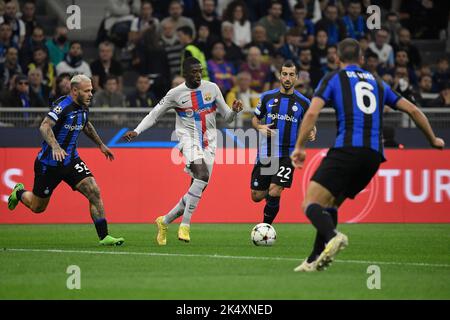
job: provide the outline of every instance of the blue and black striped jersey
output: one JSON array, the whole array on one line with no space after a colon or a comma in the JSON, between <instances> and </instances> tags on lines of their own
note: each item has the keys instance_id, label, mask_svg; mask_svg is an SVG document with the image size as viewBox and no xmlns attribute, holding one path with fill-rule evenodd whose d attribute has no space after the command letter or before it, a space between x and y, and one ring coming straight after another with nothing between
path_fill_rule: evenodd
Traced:
<instances>
[{"instance_id":1,"label":"blue and black striped jersey","mask_svg":"<svg viewBox=\"0 0 450 320\"><path fill-rule=\"evenodd\" d=\"M64 149L68 155L63 161L62 165L66 166L74 159L79 157L77 150L77 141L80 134L88 120L88 109L83 108L74 102L71 96L64 96L55 101L50 112L46 115L57 123L55 125L52 129L55 137L62 149ZM42 148L38 154L38 159L43 163L49 166L57 166L59 163L55 160L53 160L51 147L44 141L42 144Z\"/></svg>"},{"instance_id":2,"label":"blue and black striped jersey","mask_svg":"<svg viewBox=\"0 0 450 320\"><path fill-rule=\"evenodd\" d=\"M310 100L304 96L299 92L295 90L293 94L289 95L281 93L279 88L262 93L260 98L260 102L254 113L259 120L265 120L265 124L269 124L273 123L272 129L277 130L276 136L263 139L260 143L258 150L258 158L279 157L288 157L294 149L301 121L309 106Z\"/></svg>"},{"instance_id":3,"label":"blue and black striped jersey","mask_svg":"<svg viewBox=\"0 0 450 320\"><path fill-rule=\"evenodd\" d=\"M390 88L387 84L378 77L363 69L355 65L349 65L343 69L332 72L323 77L316 90L314 96L322 98L327 103L331 104L336 111L337 123L337 135L334 148L347 147L363 147L370 148L383 154L382 132L383 124L383 114L384 104L396 109L397 102L402 97Z\"/></svg>"}]
</instances>

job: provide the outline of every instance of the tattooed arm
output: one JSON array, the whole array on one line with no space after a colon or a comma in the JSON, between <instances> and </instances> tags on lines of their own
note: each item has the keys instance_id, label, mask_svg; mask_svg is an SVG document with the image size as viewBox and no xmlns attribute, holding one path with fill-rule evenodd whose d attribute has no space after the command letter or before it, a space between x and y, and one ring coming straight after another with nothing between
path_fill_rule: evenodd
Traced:
<instances>
[{"instance_id":1,"label":"tattooed arm","mask_svg":"<svg viewBox=\"0 0 450 320\"><path fill-rule=\"evenodd\" d=\"M52 129L56 123L55 121L48 117L45 117L40 126L40 132L43 138L52 149L52 153L53 159L59 161L63 161L67 155L66 151L61 148L55 137Z\"/></svg>"},{"instance_id":2,"label":"tattooed arm","mask_svg":"<svg viewBox=\"0 0 450 320\"><path fill-rule=\"evenodd\" d=\"M88 121L85 126L83 130L87 137L89 137L100 149L107 159L112 160L114 160L114 156L110 149L104 144L93 125L90 121Z\"/></svg>"}]
</instances>

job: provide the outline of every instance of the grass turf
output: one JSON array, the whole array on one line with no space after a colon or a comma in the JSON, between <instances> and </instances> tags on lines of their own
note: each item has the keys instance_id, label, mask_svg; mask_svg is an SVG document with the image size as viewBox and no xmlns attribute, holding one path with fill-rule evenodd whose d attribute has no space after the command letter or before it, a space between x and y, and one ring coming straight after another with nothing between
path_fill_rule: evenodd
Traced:
<instances>
[{"instance_id":1,"label":"grass turf","mask_svg":"<svg viewBox=\"0 0 450 320\"><path fill-rule=\"evenodd\" d=\"M275 224L278 236L276 244L272 247L255 247L249 239L251 224L194 224L191 228L191 243L187 244L177 240L177 225L170 225L167 247L158 247L155 241L156 229L155 225L138 225L116 224L109 227L112 236L124 236L126 241L123 247L99 247L94 227L90 225L0 225L0 299L272 299L450 299L450 224L379 224L341 225L340 230L349 236L349 247L338 255L337 260L327 271L307 274L292 272L294 268L309 254L315 232L310 225L294 224ZM78 265L81 270L81 290L68 290L65 283L70 275L65 272L70 265ZM381 289L368 290L368 265L379 265L381 272ZM9 249L26 249L22 251L13 251Z\"/></svg>"}]
</instances>

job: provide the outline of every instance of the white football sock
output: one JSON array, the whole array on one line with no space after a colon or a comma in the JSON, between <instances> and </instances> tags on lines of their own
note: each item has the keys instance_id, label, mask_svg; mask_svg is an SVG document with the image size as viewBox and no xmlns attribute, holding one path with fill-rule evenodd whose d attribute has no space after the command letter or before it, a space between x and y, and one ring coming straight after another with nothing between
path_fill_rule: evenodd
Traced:
<instances>
[{"instance_id":1,"label":"white football sock","mask_svg":"<svg viewBox=\"0 0 450 320\"><path fill-rule=\"evenodd\" d=\"M184 211L186 202L185 197L186 199L186 195L184 195L172 210L163 217L163 221L165 224L169 224L182 215Z\"/></svg>"},{"instance_id":2,"label":"white football sock","mask_svg":"<svg viewBox=\"0 0 450 320\"><path fill-rule=\"evenodd\" d=\"M186 201L185 209L184 210L182 223L179 225L188 225L189 227L192 215L198 204L201 198L204 189L207 185L209 183L201 180L195 179L192 184L184 198Z\"/></svg>"}]
</instances>

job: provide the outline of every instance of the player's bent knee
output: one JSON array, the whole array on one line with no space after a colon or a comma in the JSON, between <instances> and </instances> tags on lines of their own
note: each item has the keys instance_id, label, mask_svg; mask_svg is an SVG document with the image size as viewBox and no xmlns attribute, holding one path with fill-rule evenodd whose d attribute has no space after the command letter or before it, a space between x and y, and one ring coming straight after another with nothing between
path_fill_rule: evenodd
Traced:
<instances>
[{"instance_id":1,"label":"player's bent knee","mask_svg":"<svg viewBox=\"0 0 450 320\"><path fill-rule=\"evenodd\" d=\"M32 212L38 214L44 212L46 210L46 206L38 205L40 206L31 206L30 208Z\"/></svg>"},{"instance_id":2,"label":"player's bent knee","mask_svg":"<svg viewBox=\"0 0 450 320\"><path fill-rule=\"evenodd\" d=\"M265 198L266 194L267 193L255 191L252 191L251 194L252 201L256 202L260 202L261 201Z\"/></svg>"}]
</instances>

